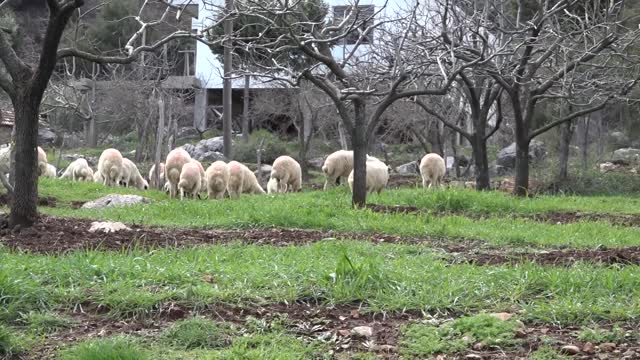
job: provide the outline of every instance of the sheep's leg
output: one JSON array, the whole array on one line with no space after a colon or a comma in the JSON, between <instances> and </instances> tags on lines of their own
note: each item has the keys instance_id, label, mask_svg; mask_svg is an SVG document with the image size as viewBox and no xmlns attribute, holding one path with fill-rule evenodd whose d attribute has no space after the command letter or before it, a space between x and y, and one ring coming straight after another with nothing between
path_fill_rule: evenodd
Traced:
<instances>
[{"instance_id":1,"label":"sheep's leg","mask_svg":"<svg viewBox=\"0 0 640 360\"><path fill-rule=\"evenodd\" d=\"M286 173L283 178L279 181L279 183L281 186L281 192L285 194L288 188L289 177Z\"/></svg>"},{"instance_id":2,"label":"sheep's leg","mask_svg":"<svg viewBox=\"0 0 640 360\"><path fill-rule=\"evenodd\" d=\"M424 175L422 178L422 183L423 189L426 189L427 187L427 179Z\"/></svg>"}]
</instances>

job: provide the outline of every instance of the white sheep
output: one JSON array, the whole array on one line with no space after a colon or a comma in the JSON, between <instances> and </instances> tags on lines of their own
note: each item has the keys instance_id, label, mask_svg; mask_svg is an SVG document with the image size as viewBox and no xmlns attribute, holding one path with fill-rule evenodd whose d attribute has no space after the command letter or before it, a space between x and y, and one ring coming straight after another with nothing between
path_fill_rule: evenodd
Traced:
<instances>
[{"instance_id":1,"label":"white sheep","mask_svg":"<svg viewBox=\"0 0 640 360\"><path fill-rule=\"evenodd\" d=\"M45 177L50 177L55 178L57 175L57 171L56 167L50 164L47 164L47 168L44 174L42 175Z\"/></svg>"},{"instance_id":2,"label":"white sheep","mask_svg":"<svg viewBox=\"0 0 640 360\"><path fill-rule=\"evenodd\" d=\"M430 189L432 186L441 186L446 171L446 167L444 159L439 155L435 153L429 153L422 158L419 166L422 179L423 188L427 188L427 182Z\"/></svg>"},{"instance_id":3,"label":"white sheep","mask_svg":"<svg viewBox=\"0 0 640 360\"><path fill-rule=\"evenodd\" d=\"M182 171L183 166L191 161L191 156L183 148L177 148L170 151L165 162L165 175L167 180L170 184L170 197L173 198L178 195L178 184L180 180L180 175Z\"/></svg>"},{"instance_id":4,"label":"white sheep","mask_svg":"<svg viewBox=\"0 0 640 360\"><path fill-rule=\"evenodd\" d=\"M144 190L148 189L149 185L147 181L143 178L138 169L136 165L131 160L127 158L123 158L123 173L121 181L122 185L126 187L134 187L140 190Z\"/></svg>"},{"instance_id":5,"label":"white sheep","mask_svg":"<svg viewBox=\"0 0 640 360\"><path fill-rule=\"evenodd\" d=\"M300 164L294 159L289 156L284 155L277 158L273 162L270 179L275 179L278 184L277 188L278 192L297 191L301 190L302 178L302 173Z\"/></svg>"},{"instance_id":6,"label":"white sheep","mask_svg":"<svg viewBox=\"0 0 640 360\"><path fill-rule=\"evenodd\" d=\"M104 182L104 178L98 169L94 173L93 180L94 178L94 182L98 183L102 183Z\"/></svg>"},{"instance_id":7,"label":"white sheep","mask_svg":"<svg viewBox=\"0 0 640 360\"><path fill-rule=\"evenodd\" d=\"M46 153L39 145L37 148L37 157L38 155L37 172L38 176L41 176L45 174L47 170L47 166L48 162Z\"/></svg>"},{"instance_id":8,"label":"white sheep","mask_svg":"<svg viewBox=\"0 0 640 360\"><path fill-rule=\"evenodd\" d=\"M216 161L207 168L206 173L206 179L208 195L208 199L222 199L227 188L230 176L229 172L229 168L227 164L223 161Z\"/></svg>"},{"instance_id":9,"label":"white sheep","mask_svg":"<svg viewBox=\"0 0 640 360\"><path fill-rule=\"evenodd\" d=\"M354 157L353 151L349 150L339 150L327 156L322 167L322 170L325 175L326 180L323 189L327 190L330 185L335 184L340 185L340 178L344 177L348 177L350 173L353 169ZM372 160L376 160L381 161L376 158L368 155L366 155L367 161Z\"/></svg>"},{"instance_id":10,"label":"white sheep","mask_svg":"<svg viewBox=\"0 0 640 360\"><path fill-rule=\"evenodd\" d=\"M69 165L61 176L60 178L65 179L70 179L73 181L92 181L94 178L94 173L85 158L79 158L70 163Z\"/></svg>"},{"instance_id":11,"label":"white sheep","mask_svg":"<svg viewBox=\"0 0 640 360\"><path fill-rule=\"evenodd\" d=\"M277 193L278 191L278 180L274 178L270 178L267 184L267 192L268 194Z\"/></svg>"},{"instance_id":12,"label":"white sheep","mask_svg":"<svg viewBox=\"0 0 640 360\"><path fill-rule=\"evenodd\" d=\"M201 182L200 191L207 191L207 180L204 167L203 166L201 162L195 159L190 160L198 165L200 172L200 176Z\"/></svg>"},{"instance_id":13,"label":"white sheep","mask_svg":"<svg viewBox=\"0 0 640 360\"><path fill-rule=\"evenodd\" d=\"M379 195L386 186L389 178L389 167L383 162L373 157L369 157L366 162L366 189L367 193L377 192ZM354 171L352 170L348 177L348 183L351 190L353 192Z\"/></svg>"},{"instance_id":14,"label":"white sheep","mask_svg":"<svg viewBox=\"0 0 640 360\"><path fill-rule=\"evenodd\" d=\"M159 175L156 182L155 173L155 165L154 163L149 171L149 178L148 176L150 186L153 188L158 188L160 184L165 184L166 180L165 173L165 166L164 162L160 162L159 165Z\"/></svg>"},{"instance_id":15,"label":"white sheep","mask_svg":"<svg viewBox=\"0 0 640 360\"><path fill-rule=\"evenodd\" d=\"M98 171L102 174L103 180L103 184L109 186L114 186L118 185L122 177L123 173L123 157L121 153L116 149L110 148L103 151L99 159L98 166Z\"/></svg>"},{"instance_id":16,"label":"white sheep","mask_svg":"<svg viewBox=\"0 0 640 360\"><path fill-rule=\"evenodd\" d=\"M228 163L229 171L229 182L227 188L230 198L238 198L242 193L263 194L266 193L259 184L255 175L251 170L244 165L236 161L232 161Z\"/></svg>"},{"instance_id":17,"label":"white sheep","mask_svg":"<svg viewBox=\"0 0 640 360\"><path fill-rule=\"evenodd\" d=\"M201 176L200 169L197 163L193 162L188 162L182 166L181 172L178 185L178 189L180 193L180 199L183 200L185 196L194 198L195 199L198 195L201 189Z\"/></svg>"}]
</instances>

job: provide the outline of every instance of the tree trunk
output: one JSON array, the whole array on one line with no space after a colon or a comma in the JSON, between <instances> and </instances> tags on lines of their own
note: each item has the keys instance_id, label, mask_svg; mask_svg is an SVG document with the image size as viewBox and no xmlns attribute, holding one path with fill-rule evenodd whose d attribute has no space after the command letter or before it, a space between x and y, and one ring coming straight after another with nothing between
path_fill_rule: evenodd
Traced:
<instances>
[{"instance_id":1,"label":"tree trunk","mask_svg":"<svg viewBox=\"0 0 640 360\"><path fill-rule=\"evenodd\" d=\"M559 147L559 180L568 180L568 162L570 154L570 145L574 130L574 126L571 121L564 123L561 127L561 133Z\"/></svg>"},{"instance_id":2,"label":"tree trunk","mask_svg":"<svg viewBox=\"0 0 640 360\"><path fill-rule=\"evenodd\" d=\"M90 148L94 148L97 147L97 140L96 121L94 116L91 116L89 120L88 121L88 132L86 142L86 146Z\"/></svg>"},{"instance_id":3,"label":"tree trunk","mask_svg":"<svg viewBox=\"0 0 640 360\"><path fill-rule=\"evenodd\" d=\"M490 183L489 168L487 150L487 144L484 138L484 134L478 134L476 131L472 145L473 155L475 162L476 190L490 190Z\"/></svg>"},{"instance_id":4,"label":"tree trunk","mask_svg":"<svg viewBox=\"0 0 640 360\"><path fill-rule=\"evenodd\" d=\"M526 139L516 138L516 157L515 168L516 172L515 181L515 185L513 190L513 194L519 196L528 196L529 174L529 149L530 141L527 137Z\"/></svg>"},{"instance_id":5,"label":"tree trunk","mask_svg":"<svg viewBox=\"0 0 640 360\"><path fill-rule=\"evenodd\" d=\"M338 125L338 129L340 145L342 150L346 150L348 149L347 144L347 142L343 125L339 120Z\"/></svg>"},{"instance_id":6,"label":"tree trunk","mask_svg":"<svg viewBox=\"0 0 640 360\"><path fill-rule=\"evenodd\" d=\"M591 116L589 114L584 120L583 142L582 147L582 169L585 173L588 168L588 162L589 134L590 120Z\"/></svg>"},{"instance_id":7,"label":"tree trunk","mask_svg":"<svg viewBox=\"0 0 640 360\"><path fill-rule=\"evenodd\" d=\"M364 207L366 203L366 156L367 142L366 135L365 104L363 100L358 98L353 100L354 108L354 122L353 133L351 134L352 144L354 155L354 166L353 170L354 174L352 201L352 205L359 208Z\"/></svg>"},{"instance_id":8,"label":"tree trunk","mask_svg":"<svg viewBox=\"0 0 640 360\"><path fill-rule=\"evenodd\" d=\"M249 140L249 133L250 135L249 124L250 121L249 116L250 116L249 111L249 100L250 80L250 76L245 74L244 79L243 107L242 130L242 139L246 144Z\"/></svg>"},{"instance_id":9,"label":"tree trunk","mask_svg":"<svg viewBox=\"0 0 640 360\"><path fill-rule=\"evenodd\" d=\"M16 139L14 199L12 204L9 223L11 227L19 225L25 227L29 227L34 224L37 220L38 215L37 210L38 179L37 162L37 143L39 108L40 99L35 99L28 94L22 93L17 95L14 101Z\"/></svg>"},{"instance_id":10,"label":"tree trunk","mask_svg":"<svg viewBox=\"0 0 640 360\"><path fill-rule=\"evenodd\" d=\"M150 179L151 183L156 185L155 187L158 189L162 189L164 185L160 180L160 164L162 155L162 151L164 128L164 119L165 109L164 102L161 97L158 101L159 115L159 119L157 129L156 147L155 149L154 166L155 164L154 170L153 179Z\"/></svg>"}]
</instances>

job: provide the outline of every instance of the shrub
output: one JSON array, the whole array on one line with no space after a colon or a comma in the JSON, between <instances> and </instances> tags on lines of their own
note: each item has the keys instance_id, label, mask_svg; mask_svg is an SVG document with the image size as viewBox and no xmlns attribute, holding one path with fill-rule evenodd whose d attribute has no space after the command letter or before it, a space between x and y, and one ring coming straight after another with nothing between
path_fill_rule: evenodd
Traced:
<instances>
[{"instance_id":1,"label":"shrub","mask_svg":"<svg viewBox=\"0 0 640 360\"><path fill-rule=\"evenodd\" d=\"M235 141L233 151L234 158L241 162L256 163L256 150L264 138L264 141L262 146L263 150L261 158L262 163L269 164L273 162L278 157L282 155L290 155L292 154L287 147L287 144L281 140L275 135L265 130L256 130L250 135L248 143L239 139Z\"/></svg>"}]
</instances>

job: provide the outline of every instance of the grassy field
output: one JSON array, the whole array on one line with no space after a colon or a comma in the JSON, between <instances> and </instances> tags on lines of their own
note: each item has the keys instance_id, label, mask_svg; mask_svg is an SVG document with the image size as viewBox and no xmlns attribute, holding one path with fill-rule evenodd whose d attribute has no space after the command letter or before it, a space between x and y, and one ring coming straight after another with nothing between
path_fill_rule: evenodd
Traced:
<instances>
[{"instance_id":1,"label":"grassy field","mask_svg":"<svg viewBox=\"0 0 640 360\"><path fill-rule=\"evenodd\" d=\"M321 241L286 245L251 244L246 241L176 248L131 246L120 251L86 250L45 254L0 247L0 358L119 359L361 359L389 358L422 359L447 354L463 358L470 353L490 358L562 359L563 346L575 345L584 356L590 355L588 344L595 346L594 353L615 357L615 353L640 356L637 319L640 315L640 265L636 262L598 263L587 258L555 264L525 257L517 261L496 261L482 265L467 260L479 257L498 259L508 253L543 255L551 252L596 253L615 248L622 254L640 245L640 226L611 222L617 217L632 218L640 215L640 197L582 197L572 196L519 199L503 193L462 190L425 191L405 187L369 197L370 204L414 207L408 214L351 209L349 192L344 186L327 192L312 191L276 196L244 196L238 201L174 201L161 192L144 192L48 179L40 180L40 195L56 198L56 207L41 207L41 212L53 216L109 220L173 229L240 229L293 228L335 232ZM91 200L113 192L141 194L154 200L151 204L99 210L75 209L74 202ZM592 215L562 224L539 220L536 215L577 212ZM397 244L353 240L354 234L382 234L408 240ZM363 326L373 328L373 335L360 335L355 329ZM439 242L409 241L436 238ZM506 319L491 313L507 313Z\"/></svg>"}]
</instances>

